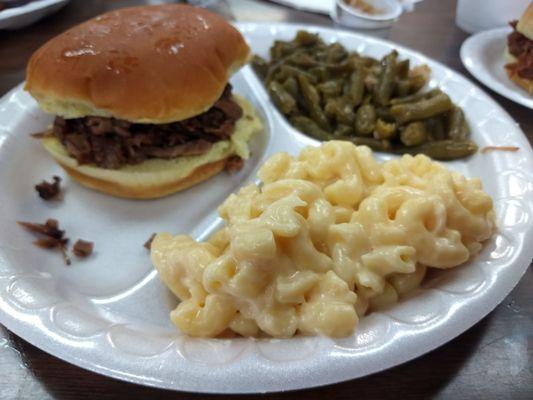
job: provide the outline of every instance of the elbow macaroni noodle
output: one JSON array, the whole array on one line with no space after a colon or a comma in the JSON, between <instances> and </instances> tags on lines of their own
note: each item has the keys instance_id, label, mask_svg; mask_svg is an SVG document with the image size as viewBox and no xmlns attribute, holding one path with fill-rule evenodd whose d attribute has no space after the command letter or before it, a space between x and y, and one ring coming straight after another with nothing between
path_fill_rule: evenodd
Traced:
<instances>
[{"instance_id":1,"label":"elbow macaroni noodle","mask_svg":"<svg viewBox=\"0 0 533 400\"><path fill-rule=\"evenodd\" d=\"M289 337L295 334L341 336L349 335L365 312L388 306L420 285L428 267L444 269L462 264L481 249L481 243L492 235L495 225L491 198L482 191L479 179L467 179L422 155L408 156L378 164L369 148L334 140L317 147L305 148L297 158L281 152L272 156L259 171L262 187L252 184L229 196L218 210L226 225L203 244L183 235L158 234L152 244L152 259L162 280L182 301L171 313L171 319L183 333L195 336L216 336L228 330L244 336L256 336L263 333L276 337Z\"/></svg>"}]
</instances>

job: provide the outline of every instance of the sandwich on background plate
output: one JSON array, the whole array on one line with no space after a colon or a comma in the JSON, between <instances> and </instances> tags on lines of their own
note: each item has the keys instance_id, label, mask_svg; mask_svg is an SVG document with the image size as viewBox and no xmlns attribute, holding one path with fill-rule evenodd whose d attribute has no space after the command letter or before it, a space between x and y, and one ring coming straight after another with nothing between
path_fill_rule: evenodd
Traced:
<instances>
[{"instance_id":1,"label":"sandwich on background plate","mask_svg":"<svg viewBox=\"0 0 533 400\"><path fill-rule=\"evenodd\" d=\"M529 94L533 94L533 3L531 3L518 21L514 21L510 23L513 28L513 32L507 37L507 46L505 50L505 59L506 63L505 68L508 75L511 80L528 91Z\"/></svg>"},{"instance_id":2,"label":"sandwich on background plate","mask_svg":"<svg viewBox=\"0 0 533 400\"><path fill-rule=\"evenodd\" d=\"M225 166L233 170L238 169L249 155L248 140L263 127L252 106L242 98L234 95L228 81L231 75L250 59L250 50L240 33L220 17L204 9L183 5L165 5L124 8L104 14L72 28L47 42L32 55L28 65L25 89L36 99L43 110L56 116L52 129L47 133L39 135L45 148L72 177L83 185L115 196L144 199L161 197L194 185L220 172Z\"/></svg>"}]
</instances>

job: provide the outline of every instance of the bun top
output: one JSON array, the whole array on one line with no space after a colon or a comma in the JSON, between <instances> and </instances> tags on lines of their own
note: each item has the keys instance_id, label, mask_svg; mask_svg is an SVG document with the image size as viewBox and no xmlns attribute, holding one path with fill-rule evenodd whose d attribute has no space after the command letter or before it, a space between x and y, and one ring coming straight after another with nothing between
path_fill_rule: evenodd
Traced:
<instances>
[{"instance_id":1,"label":"bun top","mask_svg":"<svg viewBox=\"0 0 533 400\"><path fill-rule=\"evenodd\" d=\"M26 88L45 111L67 118L74 118L92 115L111 117L144 123L163 123L177 121L192 117L209 109L220 96L231 74L245 63L250 55L250 49L239 32L220 17L204 9L183 5L168 4L127 8L109 12L72 28L47 42L32 55L27 68Z\"/></svg>"},{"instance_id":2,"label":"bun top","mask_svg":"<svg viewBox=\"0 0 533 400\"><path fill-rule=\"evenodd\" d=\"M533 3L530 3L528 7L524 13L520 18L518 22L516 27L517 31L527 37L528 39L533 40Z\"/></svg>"}]
</instances>

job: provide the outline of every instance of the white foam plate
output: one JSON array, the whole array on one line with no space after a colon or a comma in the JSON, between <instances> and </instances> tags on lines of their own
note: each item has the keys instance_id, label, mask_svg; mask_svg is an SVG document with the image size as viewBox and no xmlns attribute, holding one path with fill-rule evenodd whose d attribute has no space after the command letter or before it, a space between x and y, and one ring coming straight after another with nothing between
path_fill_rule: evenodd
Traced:
<instances>
[{"instance_id":1,"label":"white foam plate","mask_svg":"<svg viewBox=\"0 0 533 400\"><path fill-rule=\"evenodd\" d=\"M0 323L38 347L78 366L123 380L169 389L202 392L234 393L280 391L323 385L359 377L395 366L436 348L466 330L493 309L515 286L531 261L533 254L533 160L531 147L518 126L498 104L464 77L416 52L389 42L345 32L310 26L248 23L238 25L255 52L265 57L273 39L290 39L299 28L318 32L326 41L339 41L348 48L379 58L395 47L415 64L426 63L432 68L431 86L439 85L464 109L473 131L473 138L480 146L504 144L521 148L517 153L497 152L476 155L467 160L451 162L446 165L471 177L481 177L486 190L493 197L498 219L499 231L478 256L466 265L431 277L414 296L382 312L377 312L363 318L355 333L347 338L299 337L285 340L267 339L196 339L181 335L169 321L169 311L175 307L176 300L159 280L142 245L153 231L186 232L199 239L208 235L217 223L216 206L229 194L251 180L261 162L273 153L282 150L295 154L304 146L318 143L290 127L269 102L267 93L248 66L231 80L236 91L251 100L265 122L266 130L253 139L253 156L238 175L221 174L189 190L163 199L145 202L117 199L83 188L68 178L28 133L44 129L51 121L20 85L0 101L0 264ZM16 220L43 221L47 218L57 218L72 239L82 238L95 241L96 253L85 261L76 261L69 268L62 264L61 255L36 248L30 244L33 236L16 226ZM38 199L32 185L55 174L64 176L65 196L61 203L45 202ZM382 161L392 156L377 154Z\"/></svg>"},{"instance_id":2,"label":"white foam plate","mask_svg":"<svg viewBox=\"0 0 533 400\"><path fill-rule=\"evenodd\" d=\"M507 41L507 36L511 32L511 28L499 28L491 30L485 31L472 35L462 44L460 52L461 59L466 69L477 79L491 89L503 96L517 103L527 107L533 109L533 96L529 95L526 91L511 81L506 74L504 67L505 62L504 57L504 51Z\"/></svg>"},{"instance_id":3,"label":"white foam plate","mask_svg":"<svg viewBox=\"0 0 533 400\"><path fill-rule=\"evenodd\" d=\"M19 7L10 8L0 11L0 29L18 29L29 25L58 10L68 3L69 0L40 0L31 2Z\"/></svg>"}]
</instances>

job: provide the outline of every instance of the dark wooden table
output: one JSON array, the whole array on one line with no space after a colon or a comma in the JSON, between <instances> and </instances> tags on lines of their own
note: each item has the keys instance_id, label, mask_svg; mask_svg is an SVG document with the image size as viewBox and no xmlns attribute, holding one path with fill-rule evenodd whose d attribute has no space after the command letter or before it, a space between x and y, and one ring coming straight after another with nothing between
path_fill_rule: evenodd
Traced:
<instances>
[{"instance_id":1,"label":"dark wooden table","mask_svg":"<svg viewBox=\"0 0 533 400\"><path fill-rule=\"evenodd\" d=\"M489 315L469 330L442 347L411 362L372 376L312 390L261 396L273 399L296 397L311 399L355 398L362 399L432 398L453 399L533 399L533 273L531 265L523 279L510 295ZM0 399L109 399L113 398L190 399L203 398L208 396L164 391L128 384L89 372L64 362L36 348L0 326ZM30 27L15 32L0 32L0 96L24 79L25 65L31 53L49 38L79 22L110 9L140 3L155 3L150 1L74 0L60 12ZM418 50L468 76L459 59L459 47L467 35L454 25L455 0L426 0L417 5L415 12L404 14L388 34L391 40ZM246 0L224 0L214 8L226 17L238 20L270 20L332 25L328 17L298 11L271 3ZM486 89L511 115L520 125L531 141L533 140L533 124L532 111L514 103Z\"/></svg>"}]
</instances>

